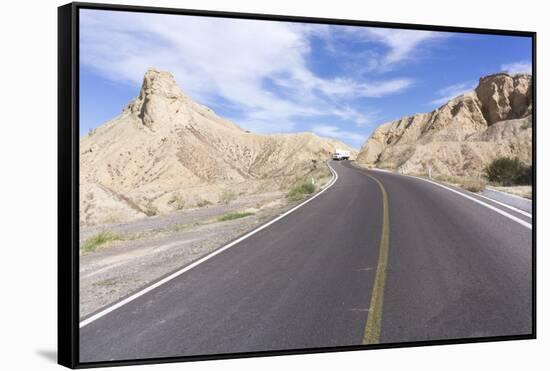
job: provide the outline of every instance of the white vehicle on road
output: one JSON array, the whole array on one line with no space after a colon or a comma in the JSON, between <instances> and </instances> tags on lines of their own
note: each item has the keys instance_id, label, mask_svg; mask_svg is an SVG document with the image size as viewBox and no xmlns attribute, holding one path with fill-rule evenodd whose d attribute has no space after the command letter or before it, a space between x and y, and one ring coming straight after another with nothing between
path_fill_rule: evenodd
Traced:
<instances>
[{"instance_id":1,"label":"white vehicle on road","mask_svg":"<svg viewBox=\"0 0 550 371\"><path fill-rule=\"evenodd\" d=\"M350 156L350 152L344 150L338 149L337 148L332 157L334 161L335 160L348 160Z\"/></svg>"}]
</instances>

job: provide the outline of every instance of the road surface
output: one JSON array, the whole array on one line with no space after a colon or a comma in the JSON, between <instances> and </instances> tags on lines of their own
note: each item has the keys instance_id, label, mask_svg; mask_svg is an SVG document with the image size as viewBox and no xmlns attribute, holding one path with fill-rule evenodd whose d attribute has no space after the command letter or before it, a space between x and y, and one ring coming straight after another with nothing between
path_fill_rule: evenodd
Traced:
<instances>
[{"instance_id":1,"label":"road surface","mask_svg":"<svg viewBox=\"0 0 550 371\"><path fill-rule=\"evenodd\" d=\"M169 281L80 327L80 362L263 351L507 335L526 335L532 333L532 261L531 218L485 199L470 195L484 204L463 196L466 192L447 189L420 179L386 172L357 169L349 162L330 162L338 176L337 181L316 198L273 224Z\"/></svg>"}]
</instances>

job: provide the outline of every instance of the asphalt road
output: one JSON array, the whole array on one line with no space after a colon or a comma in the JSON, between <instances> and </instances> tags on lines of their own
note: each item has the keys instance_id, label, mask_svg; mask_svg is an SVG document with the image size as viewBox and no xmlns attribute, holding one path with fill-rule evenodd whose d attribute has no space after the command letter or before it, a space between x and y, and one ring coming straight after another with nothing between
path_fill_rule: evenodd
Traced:
<instances>
[{"instance_id":1,"label":"asphalt road","mask_svg":"<svg viewBox=\"0 0 550 371\"><path fill-rule=\"evenodd\" d=\"M80 362L310 348L413 341L528 334L532 332L531 303L532 241L529 217L482 198L473 197L513 216L509 217L449 190L419 179L385 172L356 169L348 162L331 162L339 177L335 184L309 203L259 232L134 300L80 328Z\"/></svg>"}]
</instances>

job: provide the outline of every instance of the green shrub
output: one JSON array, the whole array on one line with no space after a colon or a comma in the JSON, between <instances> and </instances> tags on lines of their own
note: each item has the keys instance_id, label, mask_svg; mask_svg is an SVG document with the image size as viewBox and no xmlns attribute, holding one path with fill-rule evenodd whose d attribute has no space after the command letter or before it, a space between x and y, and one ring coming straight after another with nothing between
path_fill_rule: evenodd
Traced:
<instances>
[{"instance_id":1,"label":"green shrub","mask_svg":"<svg viewBox=\"0 0 550 371\"><path fill-rule=\"evenodd\" d=\"M311 194L315 191L315 187L312 183L306 182L295 186L291 188L286 197L292 201L297 201L302 199L307 195Z\"/></svg>"},{"instance_id":2,"label":"green shrub","mask_svg":"<svg viewBox=\"0 0 550 371\"><path fill-rule=\"evenodd\" d=\"M527 166L521 163L518 158L512 158L503 157L493 160L485 169L485 175L489 181L504 186L509 186L521 184L530 184L531 180L532 166Z\"/></svg>"},{"instance_id":3,"label":"green shrub","mask_svg":"<svg viewBox=\"0 0 550 371\"><path fill-rule=\"evenodd\" d=\"M94 251L99 247L109 242L120 240L122 236L109 232L102 232L98 234L91 237L87 239L81 247L82 252L90 252Z\"/></svg>"},{"instance_id":4,"label":"green shrub","mask_svg":"<svg viewBox=\"0 0 550 371\"><path fill-rule=\"evenodd\" d=\"M524 166L522 171L519 175L517 181L518 184L523 185L532 185L532 175L533 177L532 170L532 165L528 165L530 166Z\"/></svg>"},{"instance_id":5,"label":"green shrub","mask_svg":"<svg viewBox=\"0 0 550 371\"><path fill-rule=\"evenodd\" d=\"M246 217L252 215L254 215L254 212L236 212L234 213L228 213L223 215L218 218L218 221L227 221L241 218Z\"/></svg>"}]
</instances>

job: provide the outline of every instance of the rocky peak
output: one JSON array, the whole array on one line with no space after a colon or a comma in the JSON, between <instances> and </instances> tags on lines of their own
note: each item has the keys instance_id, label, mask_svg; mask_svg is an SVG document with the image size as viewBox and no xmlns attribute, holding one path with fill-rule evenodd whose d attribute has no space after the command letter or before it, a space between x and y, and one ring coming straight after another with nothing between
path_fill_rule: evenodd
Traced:
<instances>
[{"instance_id":1,"label":"rocky peak","mask_svg":"<svg viewBox=\"0 0 550 371\"><path fill-rule=\"evenodd\" d=\"M177 98L183 94L171 73L150 68L145 74L140 92L140 97L151 95L160 95L166 98Z\"/></svg>"},{"instance_id":2,"label":"rocky peak","mask_svg":"<svg viewBox=\"0 0 550 371\"><path fill-rule=\"evenodd\" d=\"M81 214L81 224L100 224L116 220L121 222L145 216L146 212L152 205L161 213L172 213L184 207L197 207L206 203L220 202L227 191L245 195L268 192L284 192L296 183L313 177L317 179L330 177L330 173L323 164L331 155L335 148L343 148L355 155L353 150L337 140L318 137L311 133L266 134L262 135L246 132L233 123L220 117L181 92L170 73L150 70L145 74L139 95L130 103L122 114L97 128L94 132L82 137L80 141L81 155L80 159L81 209L87 211Z\"/></svg>"},{"instance_id":3,"label":"rocky peak","mask_svg":"<svg viewBox=\"0 0 550 371\"><path fill-rule=\"evenodd\" d=\"M151 68L145 73L139 96L135 100L130 103L126 109L137 116L144 126L154 131L156 123L161 122L166 122L165 117L167 112L170 111L170 105L179 101L184 101L186 97L178 86L172 74L168 72L161 71Z\"/></svg>"},{"instance_id":4,"label":"rocky peak","mask_svg":"<svg viewBox=\"0 0 550 371\"><path fill-rule=\"evenodd\" d=\"M475 90L452 99L432 112L405 117L379 126L364 144L357 158L358 162L374 166L399 170L407 173L426 174L429 168L436 174L463 176L482 176L484 167L496 157L517 157L525 163L531 163L532 134L531 124L532 102L532 89L531 74L518 74L498 73L480 78L479 83Z\"/></svg>"},{"instance_id":5,"label":"rocky peak","mask_svg":"<svg viewBox=\"0 0 550 371\"><path fill-rule=\"evenodd\" d=\"M531 113L531 75L525 74L521 74L511 75L507 73L499 73L481 77L475 91L481 104L481 108L488 125L504 120L515 119L522 118Z\"/></svg>"}]
</instances>

